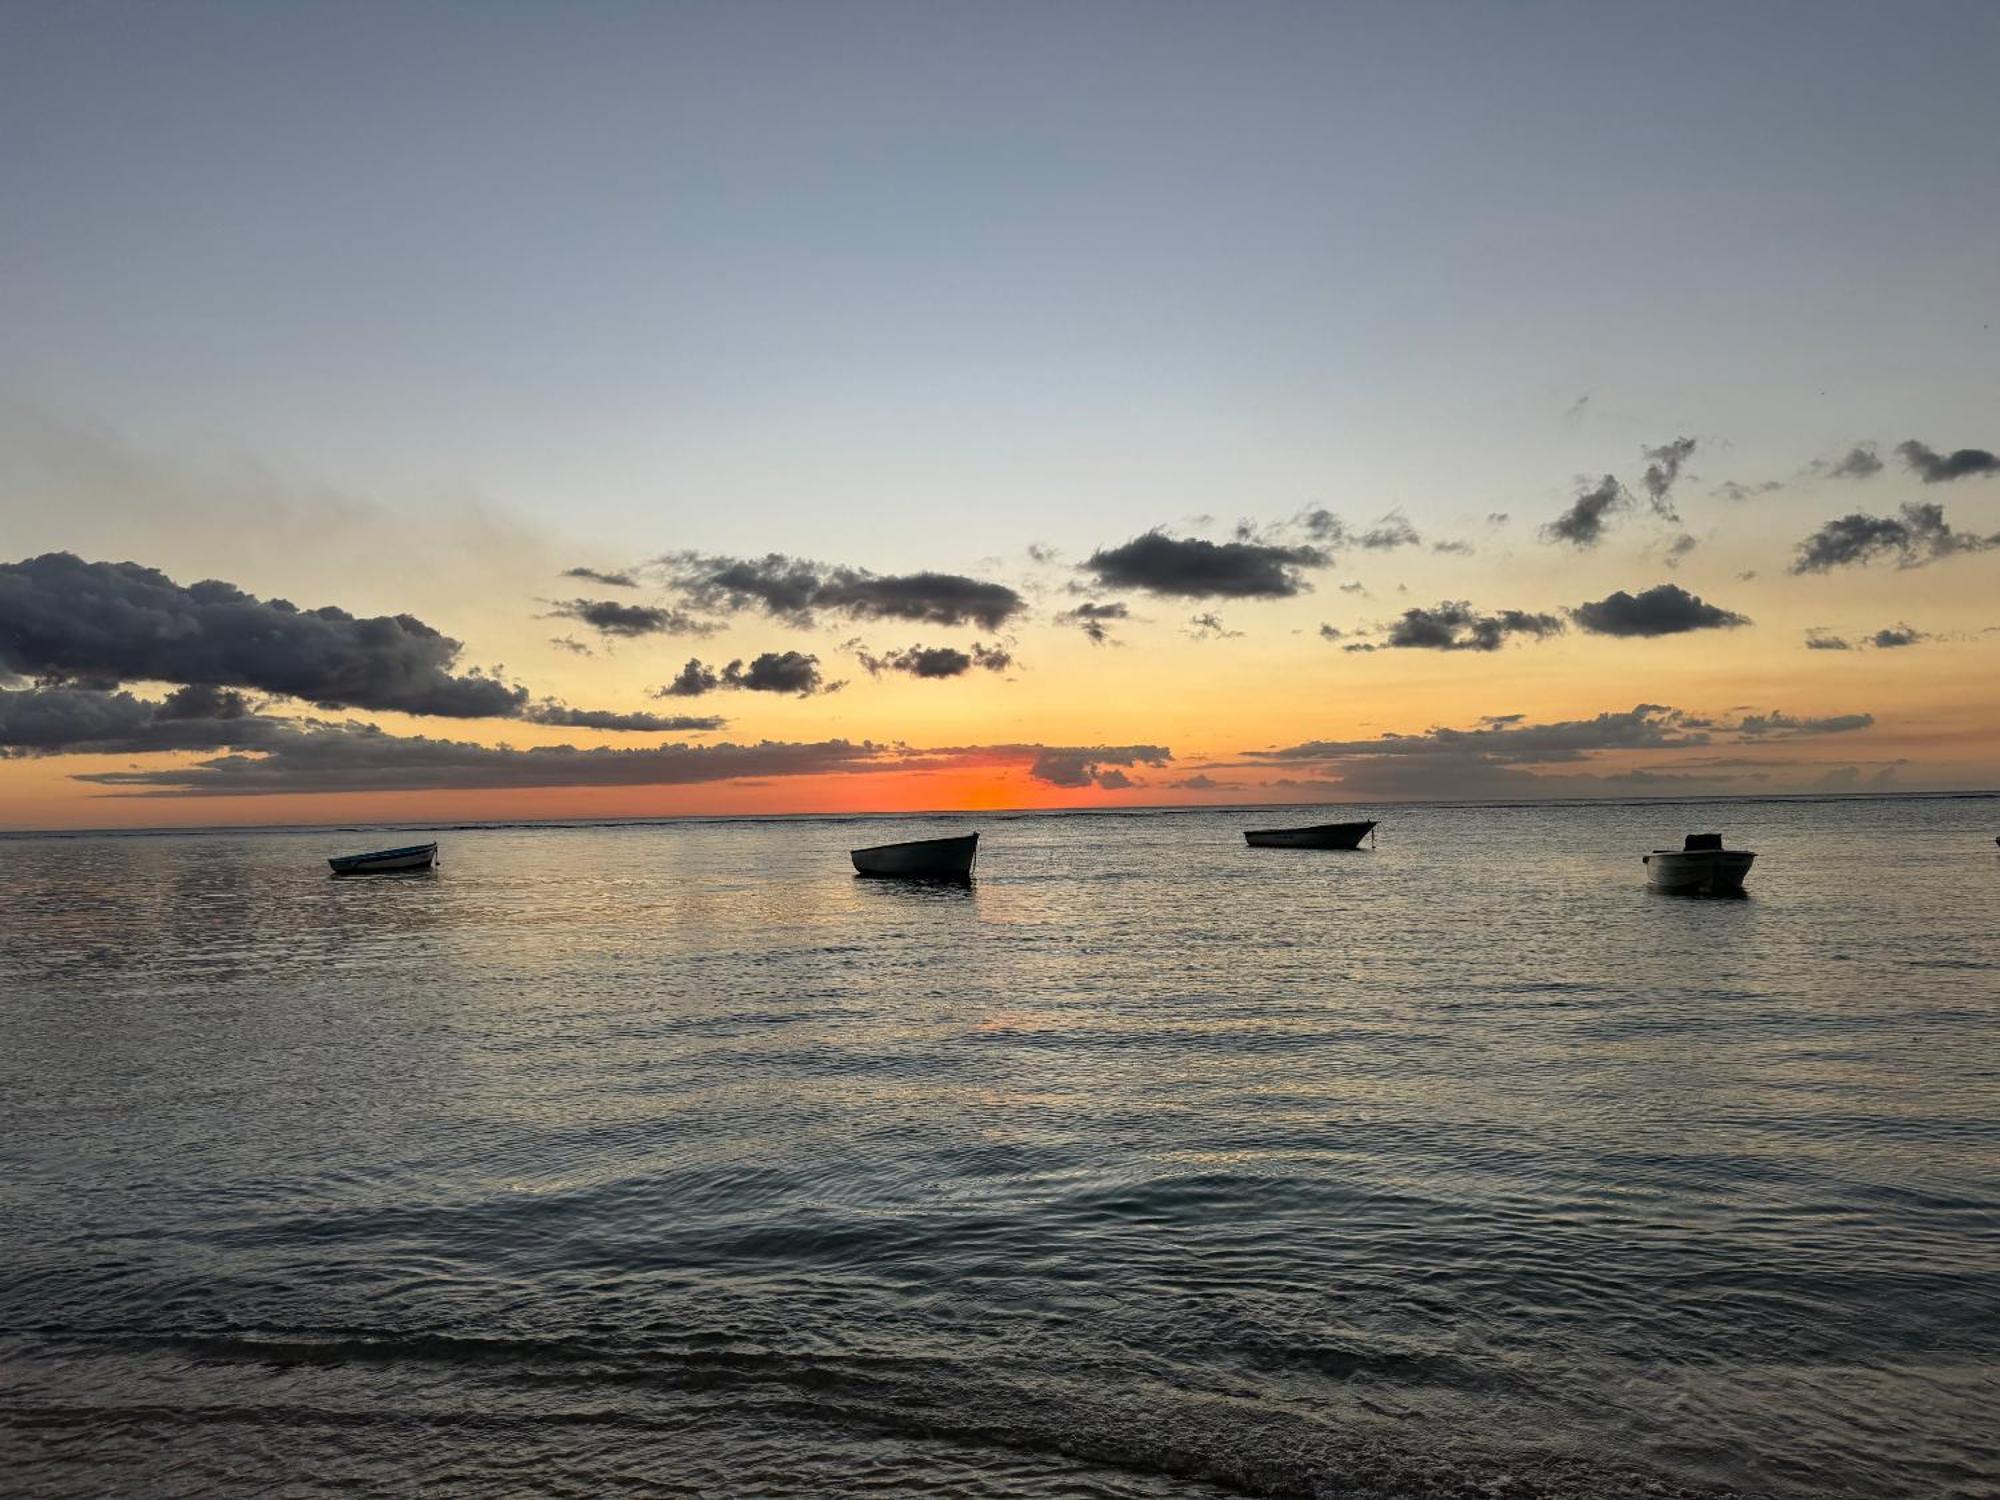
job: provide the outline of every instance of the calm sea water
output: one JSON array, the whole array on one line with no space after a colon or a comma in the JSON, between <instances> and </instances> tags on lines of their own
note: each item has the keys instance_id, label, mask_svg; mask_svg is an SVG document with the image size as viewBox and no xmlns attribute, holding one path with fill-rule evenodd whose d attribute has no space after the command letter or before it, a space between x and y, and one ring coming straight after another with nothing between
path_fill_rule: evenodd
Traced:
<instances>
[{"instance_id":1,"label":"calm sea water","mask_svg":"<svg viewBox=\"0 0 2000 1500\"><path fill-rule=\"evenodd\" d=\"M453 830L435 877L330 881L324 855L404 838L318 832L4 839L0 864L0 1487L34 1495L201 1492L555 1494L1484 1497L1683 1495L1967 1497L2000 1494L2000 799L1386 810L1379 850L1349 854L1246 850L1237 813ZM1709 827L1760 853L1747 901L1703 902L1647 894L1637 854ZM968 891L855 881L848 846L971 827L985 832L980 881Z\"/></svg>"}]
</instances>

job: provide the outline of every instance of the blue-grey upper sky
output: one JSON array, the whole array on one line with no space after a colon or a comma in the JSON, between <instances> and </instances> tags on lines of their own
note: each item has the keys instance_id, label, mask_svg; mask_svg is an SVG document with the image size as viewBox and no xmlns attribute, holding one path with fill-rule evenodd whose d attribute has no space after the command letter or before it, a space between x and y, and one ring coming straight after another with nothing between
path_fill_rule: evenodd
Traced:
<instances>
[{"instance_id":1,"label":"blue-grey upper sky","mask_svg":"<svg viewBox=\"0 0 2000 1500\"><path fill-rule=\"evenodd\" d=\"M146 440L236 447L364 491L471 491L637 554L678 545L845 554L859 524L880 536L867 560L888 567L954 547L1010 551L1031 535L1079 548L1197 511L1270 513L1315 500L1431 518L1534 505L1676 431L1699 432L1755 475L1869 433L1991 437L2000 274L2000 5L1472 4L117 5L15 2L0 15L0 392ZM1561 420L1588 393L1591 423Z\"/></svg>"}]
</instances>

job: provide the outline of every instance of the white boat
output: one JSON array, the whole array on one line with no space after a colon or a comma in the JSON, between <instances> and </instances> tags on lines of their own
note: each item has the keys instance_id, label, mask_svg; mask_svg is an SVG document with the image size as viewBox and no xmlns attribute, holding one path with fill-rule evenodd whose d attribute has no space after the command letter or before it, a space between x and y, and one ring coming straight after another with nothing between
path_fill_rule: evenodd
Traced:
<instances>
[{"instance_id":1,"label":"white boat","mask_svg":"<svg viewBox=\"0 0 2000 1500\"><path fill-rule=\"evenodd\" d=\"M1253 847L1269 847L1354 850L1378 825L1374 820L1316 825L1286 829L1246 831L1244 835L1247 844Z\"/></svg>"},{"instance_id":2,"label":"white boat","mask_svg":"<svg viewBox=\"0 0 2000 1500\"><path fill-rule=\"evenodd\" d=\"M1742 894L1743 883L1756 856L1753 852L1724 849L1719 834L1687 834L1682 850L1656 850L1644 857L1649 885L1656 890L1678 894L1715 896Z\"/></svg>"},{"instance_id":3,"label":"white boat","mask_svg":"<svg viewBox=\"0 0 2000 1500\"><path fill-rule=\"evenodd\" d=\"M969 880L972 874L977 852L978 835L894 843L850 851L856 872L864 876Z\"/></svg>"},{"instance_id":4,"label":"white boat","mask_svg":"<svg viewBox=\"0 0 2000 1500\"><path fill-rule=\"evenodd\" d=\"M438 844L433 843L347 856L330 857L328 862L334 873L338 875L385 873L429 869L437 863Z\"/></svg>"}]
</instances>

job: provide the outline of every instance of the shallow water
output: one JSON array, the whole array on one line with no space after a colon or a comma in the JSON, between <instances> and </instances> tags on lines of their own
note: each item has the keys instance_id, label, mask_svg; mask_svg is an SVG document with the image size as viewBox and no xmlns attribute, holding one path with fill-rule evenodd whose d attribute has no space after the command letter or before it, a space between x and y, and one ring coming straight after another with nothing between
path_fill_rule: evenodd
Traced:
<instances>
[{"instance_id":1,"label":"shallow water","mask_svg":"<svg viewBox=\"0 0 2000 1500\"><path fill-rule=\"evenodd\" d=\"M1244 849L1240 812L447 830L436 876L330 881L323 856L405 837L308 832L0 839L0 1469L22 1493L372 1492L1120 1496L1993 1496L2000 1472L2000 799L1386 809L1379 849L1349 854ZM1746 901L1689 901L1647 893L1637 853L1711 826L1760 853ZM986 836L971 890L855 881L848 846L975 826Z\"/></svg>"}]
</instances>

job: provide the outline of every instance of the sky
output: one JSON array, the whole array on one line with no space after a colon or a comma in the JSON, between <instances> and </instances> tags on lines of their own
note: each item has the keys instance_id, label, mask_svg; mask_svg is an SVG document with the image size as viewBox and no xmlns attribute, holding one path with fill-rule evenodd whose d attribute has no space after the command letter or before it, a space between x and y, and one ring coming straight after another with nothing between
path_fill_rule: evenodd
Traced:
<instances>
[{"instance_id":1,"label":"sky","mask_svg":"<svg viewBox=\"0 0 2000 1500\"><path fill-rule=\"evenodd\" d=\"M2000 788L2000 168L2000 7L1839 5L93 4L0 5L0 828Z\"/></svg>"}]
</instances>

